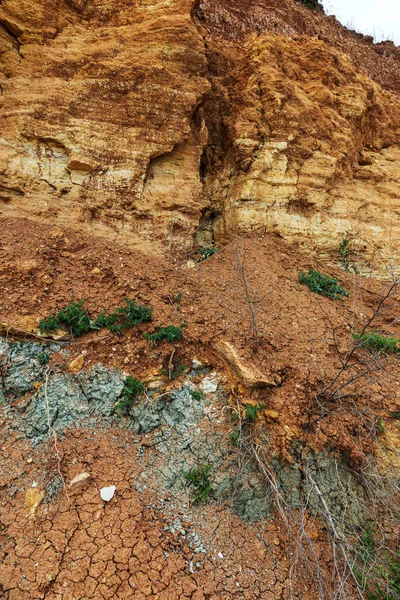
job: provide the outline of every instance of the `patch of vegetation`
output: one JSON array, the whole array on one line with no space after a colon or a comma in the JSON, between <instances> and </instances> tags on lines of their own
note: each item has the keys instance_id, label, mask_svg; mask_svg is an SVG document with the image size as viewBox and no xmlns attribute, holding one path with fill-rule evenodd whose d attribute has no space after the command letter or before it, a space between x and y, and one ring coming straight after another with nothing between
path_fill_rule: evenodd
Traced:
<instances>
[{"instance_id":1,"label":"patch of vegetation","mask_svg":"<svg viewBox=\"0 0 400 600\"><path fill-rule=\"evenodd\" d=\"M125 330L133 326L137 326L145 322L150 322L152 319L152 309L142 305L136 305L135 300L125 299L125 307L118 307L113 313L108 314L104 311L98 316L95 322L96 328L105 327L111 331L120 334Z\"/></svg>"},{"instance_id":2,"label":"patch of vegetation","mask_svg":"<svg viewBox=\"0 0 400 600\"><path fill-rule=\"evenodd\" d=\"M178 292L178 294L174 297L173 302L174 304L178 304L179 305L181 301L183 296L182 292Z\"/></svg>"},{"instance_id":3,"label":"patch of vegetation","mask_svg":"<svg viewBox=\"0 0 400 600\"><path fill-rule=\"evenodd\" d=\"M161 328L159 327L156 332L152 334L144 333L145 339L149 340L153 348L164 340L172 343L177 340L179 341L182 339L183 331L185 324L181 324L181 326L177 327L173 325Z\"/></svg>"},{"instance_id":4,"label":"patch of vegetation","mask_svg":"<svg viewBox=\"0 0 400 600\"><path fill-rule=\"evenodd\" d=\"M335 299L339 296L349 296L349 292L340 286L338 278L331 278L317 270L309 269L308 273L305 272L299 273L299 282L308 286L311 291L330 298Z\"/></svg>"},{"instance_id":5,"label":"patch of vegetation","mask_svg":"<svg viewBox=\"0 0 400 600\"><path fill-rule=\"evenodd\" d=\"M49 363L50 358L46 350L44 350L37 355L37 359L40 365L44 366L45 365Z\"/></svg>"},{"instance_id":6,"label":"patch of vegetation","mask_svg":"<svg viewBox=\"0 0 400 600\"><path fill-rule=\"evenodd\" d=\"M98 330L104 327L113 332L120 334L126 329L152 320L152 309L141 305L136 305L135 301L125 298L125 307L120 307L110 314L103 310L96 319L90 318L87 308L83 308L84 300L82 299L77 302L72 302L56 314L41 320L39 324L41 334L50 333L60 329L67 329L71 335L78 337L88 332Z\"/></svg>"},{"instance_id":7,"label":"patch of vegetation","mask_svg":"<svg viewBox=\"0 0 400 600\"><path fill-rule=\"evenodd\" d=\"M254 423L256 420L258 412L262 411L264 408L264 403L260 403L256 405L249 404L245 404L245 419L247 423Z\"/></svg>"},{"instance_id":8,"label":"patch of vegetation","mask_svg":"<svg viewBox=\"0 0 400 600\"><path fill-rule=\"evenodd\" d=\"M389 417L396 420L400 420L400 411L391 411L393 412L389 412Z\"/></svg>"},{"instance_id":9,"label":"patch of vegetation","mask_svg":"<svg viewBox=\"0 0 400 600\"><path fill-rule=\"evenodd\" d=\"M351 246L350 238L344 237L341 242L339 248L339 257L342 267L347 273L351 270L356 274L360 273L356 265L350 265L350 258L353 253Z\"/></svg>"},{"instance_id":10,"label":"patch of vegetation","mask_svg":"<svg viewBox=\"0 0 400 600\"><path fill-rule=\"evenodd\" d=\"M231 444L235 446L238 445L239 441L241 437L241 430L240 428L236 430L231 432L230 431L230 436L229 436Z\"/></svg>"},{"instance_id":11,"label":"patch of vegetation","mask_svg":"<svg viewBox=\"0 0 400 600\"><path fill-rule=\"evenodd\" d=\"M202 400L204 396L204 392L202 390L198 390L196 389L194 390L190 390L190 394L193 399L197 401L201 401Z\"/></svg>"},{"instance_id":12,"label":"patch of vegetation","mask_svg":"<svg viewBox=\"0 0 400 600\"><path fill-rule=\"evenodd\" d=\"M187 365L183 364L180 360L179 358L174 358L172 362L171 368L165 368L161 369L161 374L169 378L170 380L174 380L178 378L181 374L187 370Z\"/></svg>"},{"instance_id":13,"label":"patch of vegetation","mask_svg":"<svg viewBox=\"0 0 400 600\"><path fill-rule=\"evenodd\" d=\"M369 332L361 335L356 333L352 336L361 342L361 345L381 352L387 352L396 353L400 352L400 339L383 336L380 334L373 332Z\"/></svg>"},{"instance_id":14,"label":"patch of vegetation","mask_svg":"<svg viewBox=\"0 0 400 600\"><path fill-rule=\"evenodd\" d=\"M205 247L199 248L198 253L201 258L196 262L201 262L209 258L214 255L218 252L218 248L211 246L207 247Z\"/></svg>"},{"instance_id":15,"label":"patch of vegetation","mask_svg":"<svg viewBox=\"0 0 400 600\"><path fill-rule=\"evenodd\" d=\"M320 10L320 6L319 5L318 0L296 0L308 8L312 10Z\"/></svg>"},{"instance_id":16,"label":"patch of vegetation","mask_svg":"<svg viewBox=\"0 0 400 600\"><path fill-rule=\"evenodd\" d=\"M400 549L398 549L394 555L386 556L384 562L380 559L379 563L375 560L373 565L372 561L375 557L376 553L373 534L374 533L372 525L368 523L365 533L361 536L358 548L363 565L368 567L365 571L361 572L360 568L356 567L354 571L361 587L365 593L368 600L398 600L400 597Z\"/></svg>"},{"instance_id":17,"label":"patch of vegetation","mask_svg":"<svg viewBox=\"0 0 400 600\"><path fill-rule=\"evenodd\" d=\"M136 400L144 393L146 388L144 384L137 377L128 376L125 383L122 393L122 399L117 403L117 408L130 408L134 402Z\"/></svg>"},{"instance_id":18,"label":"patch of vegetation","mask_svg":"<svg viewBox=\"0 0 400 600\"><path fill-rule=\"evenodd\" d=\"M211 465L206 465L200 468L191 468L189 472L184 472L184 477L189 484L193 487L193 504L199 504L205 502L212 490L209 478L209 474L211 470Z\"/></svg>"}]
</instances>

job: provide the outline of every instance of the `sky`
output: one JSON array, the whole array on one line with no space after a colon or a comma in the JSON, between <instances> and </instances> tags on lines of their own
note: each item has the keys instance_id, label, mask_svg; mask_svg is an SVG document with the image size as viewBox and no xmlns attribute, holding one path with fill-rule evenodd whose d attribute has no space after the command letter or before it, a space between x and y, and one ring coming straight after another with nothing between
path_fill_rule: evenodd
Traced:
<instances>
[{"instance_id":1,"label":"sky","mask_svg":"<svg viewBox=\"0 0 400 600\"><path fill-rule=\"evenodd\" d=\"M377 42L386 39L391 39L395 44L400 45L400 0L320 0L324 7L326 13L330 15L334 14L339 21L348 28L354 29L364 34L373 36Z\"/></svg>"}]
</instances>

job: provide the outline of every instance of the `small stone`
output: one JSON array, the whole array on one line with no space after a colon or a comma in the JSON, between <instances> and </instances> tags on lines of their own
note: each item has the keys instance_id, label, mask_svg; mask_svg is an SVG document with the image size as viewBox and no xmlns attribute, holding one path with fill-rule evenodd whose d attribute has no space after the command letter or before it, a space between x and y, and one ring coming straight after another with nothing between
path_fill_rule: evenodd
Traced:
<instances>
[{"instance_id":1,"label":"small stone","mask_svg":"<svg viewBox=\"0 0 400 600\"><path fill-rule=\"evenodd\" d=\"M116 487L117 486L109 486L107 487L103 487L100 491L100 496L103 501L108 502L112 499L115 493Z\"/></svg>"},{"instance_id":2,"label":"small stone","mask_svg":"<svg viewBox=\"0 0 400 600\"><path fill-rule=\"evenodd\" d=\"M80 355L71 361L68 366L68 371L71 373L77 373L81 371L84 365L84 357L81 353Z\"/></svg>"},{"instance_id":3,"label":"small stone","mask_svg":"<svg viewBox=\"0 0 400 600\"><path fill-rule=\"evenodd\" d=\"M61 229L57 228L56 228L50 233L51 238L56 239L61 239L64 235L63 231Z\"/></svg>"},{"instance_id":4,"label":"small stone","mask_svg":"<svg viewBox=\"0 0 400 600\"><path fill-rule=\"evenodd\" d=\"M275 410L264 410L264 415L268 418L274 421L280 420L279 419L279 412Z\"/></svg>"},{"instance_id":5,"label":"small stone","mask_svg":"<svg viewBox=\"0 0 400 600\"><path fill-rule=\"evenodd\" d=\"M192 369L197 370L203 368L203 364L198 360L199 359L193 358L192 363Z\"/></svg>"},{"instance_id":6,"label":"small stone","mask_svg":"<svg viewBox=\"0 0 400 600\"><path fill-rule=\"evenodd\" d=\"M101 273L100 269L98 267L94 267L91 272L91 274L96 275Z\"/></svg>"},{"instance_id":7,"label":"small stone","mask_svg":"<svg viewBox=\"0 0 400 600\"><path fill-rule=\"evenodd\" d=\"M32 487L27 490L25 497L25 507L29 509L31 515L33 515L44 497L44 492L40 490L36 487Z\"/></svg>"},{"instance_id":8,"label":"small stone","mask_svg":"<svg viewBox=\"0 0 400 600\"><path fill-rule=\"evenodd\" d=\"M35 390L37 390L41 387L41 383L38 381L36 381L33 386Z\"/></svg>"},{"instance_id":9,"label":"small stone","mask_svg":"<svg viewBox=\"0 0 400 600\"><path fill-rule=\"evenodd\" d=\"M214 393L217 391L218 387L218 381L215 377L215 373L213 373L209 376L204 378L200 386L201 389L206 393Z\"/></svg>"},{"instance_id":10,"label":"small stone","mask_svg":"<svg viewBox=\"0 0 400 600\"><path fill-rule=\"evenodd\" d=\"M33 462L33 457L32 459L31 457L27 459L27 463L30 464Z\"/></svg>"},{"instance_id":11,"label":"small stone","mask_svg":"<svg viewBox=\"0 0 400 600\"><path fill-rule=\"evenodd\" d=\"M83 488L86 485L92 480L92 476L88 473L85 472L78 475L70 481L69 488L72 491L76 491Z\"/></svg>"}]
</instances>

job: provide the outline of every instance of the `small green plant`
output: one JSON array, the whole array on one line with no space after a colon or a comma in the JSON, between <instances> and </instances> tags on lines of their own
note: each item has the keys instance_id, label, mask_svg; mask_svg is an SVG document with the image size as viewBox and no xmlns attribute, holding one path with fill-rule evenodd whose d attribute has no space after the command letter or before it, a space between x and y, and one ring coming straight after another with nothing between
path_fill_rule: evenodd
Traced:
<instances>
[{"instance_id":1,"label":"small green plant","mask_svg":"<svg viewBox=\"0 0 400 600\"><path fill-rule=\"evenodd\" d=\"M390 413L389 411L389 416L391 419L400 420L400 411L391 411Z\"/></svg>"},{"instance_id":2,"label":"small green plant","mask_svg":"<svg viewBox=\"0 0 400 600\"><path fill-rule=\"evenodd\" d=\"M211 470L211 465L208 464L200 468L191 468L189 472L184 472L184 477L189 484L193 486L193 504L199 504L205 502L212 490L209 478L209 474Z\"/></svg>"},{"instance_id":3,"label":"small green plant","mask_svg":"<svg viewBox=\"0 0 400 600\"><path fill-rule=\"evenodd\" d=\"M344 270L348 272L350 270L349 267L349 259L351 252L349 245L350 243L350 239L346 237L342 239L342 240L339 247L339 253L340 261Z\"/></svg>"},{"instance_id":4,"label":"small green plant","mask_svg":"<svg viewBox=\"0 0 400 600\"><path fill-rule=\"evenodd\" d=\"M338 296L348 296L349 292L339 285L339 282L337 278L331 278L325 274L321 274L318 270L309 269L308 273L305 272L299 273L299 282L308 286L311 291L336 300Z\"/></svg>"},{"instance_id":5,"label":"small green plant","mask_svg":"<svg viewBox=\"0 0 400 600\"><path fill-rule=\"evenodd\" d=\"M167 377L171 380L174 380L178 378L181 374L187 370L187 365L183 364L180 360L179 358L174 358L171 367L161 369L161 374Z\"/></svg>"},{"instance_id":6,"label":"small green plant","mask_svg":"<svg viewBox=\"0 0 400 600\"><path fill-rule=\"evenodd\" d=\"M178 293L173 300L173 303L179 305L181 301L183 296L182 292L178 292Z\"/></svg>"},{"instance_id":7,"label":"small green plant","mask_svg":"<svg viewBox=\"0 0 400 600\"><path fill-rule=\"evenodd\" d=\"M41 333L49 333L63 328L68 330L70 334L78 337L90 331L98 330L104 327L113 332L120 334L126 329L152 320L152 309L144 306L136 305L135 300L125 299L125 306L117 308L113 313L108 313L103 310L96 319L90 318L87 309L83 308L84 300L82 299L77 302L72 302L55 315L40 320L39 326Z\"/></svg>"},{"instance_id":8,"label":"small green plant","mask_svg":"<svg viewBox=\"0 0 400 600\"><path fill-rule=\"evenodd\" d=\"M181 323L181 327L177 327L173 325L161 328L159 327L156 332L152 334L144 333L145 339L149 340L153 348L164 340L171 343L177 340L179 341L182 339L183 329L186 325Z\"/></svg>"},{"instance_id":9,"label":"small green plant","mask_svg":"<svg viewBox=\"0 0 400 600\"><path fill-rule=\"evenodd\" d=\"M247 423L254 423L256 420L258 412L262 411L264 408L264 403L260 403L256 405L249 404L245 404L245 419Z\"/></svg>"},{"instance_id":10,"label":"small green plant","mask_svg":"<svg viewBox=\"0 0 400 600\"><path fill-rule=\"evenodd\" d=\"M363 562L368 563L370 562L374 554L375 549L374 546L374 530L372 524L368 523L365 530L364 534L360 538L360 543L359 545L361 552Z\"/></svg>"},{"instance_id":11,"label":"small green plant","mask_svg":"<svg viewBox=\"0 0 400 600\"><path fill-rule=\"evenodd\" d=\"M58 329L63 328L68 329L69 333L76 336L80 336L95 328L94 325L94 321L89 317L87 309L83 308L84 301L82 298L80 301L71 303L57 313L56 315L40 320L39 326L41 333L49 333Z\"/></svg>"},{"instance_id":12,"label":"small green plant","mask_svg":"<svg viewBox=\"0 0 400 600\"><path fill-rule=\"evenodd\" d=\"M370 348L376 350L380 352L387 352L396 353L400 352L400 339L383 336L380 334L372 332L362 334L355 333L352 337L360 341L362 346Z\"/></svg>"},{"instance_id":13,"label":"small green plant","mask_svg":"<svg viewBox=\"0 0 400 600\"><path fill-rule=\"evenodd\" d=\"M320 6L319 5L318 0L298 0L299 2L311 10L320 10Z\"/></svg>"},{"instance_id":14,"label":"small green plant","mask_svg":"<svg viewBox=\"0 0 400 600\"><path fill-rule=\"evenodd\" d=\"M48 363L50 359L48 354L46 350L44 350L37 355L37 359L40 365L44 366L44 365L48 364Z\"/></svg>"},{"instance_id":15,"label":"small green plant","mask_svg":"<svg viewBox=\"0 0 400 600\"><path fill-rule=\"evenodd\" d=\"M196 262L201 262L209 258L214 255L219 251L216 247L210 246L211 247L207 247L199 248L198 253L201 258Z\"/></svg>"},{"instance_id":16,"label":"small green plant","mask_svg":"<svg viewBox=\"0 0 400 600\"><path fill-rule=\"evenodd\" d=\"M380 558L380 563L373 565L372 562L376 554L373 525L368 524L365 532L361 537L357 548L363 567L362 571L358 566L354 568L355 574L362 589L365 593L368 600L398 600L400 597L400 549L397 549L394 555L386 556L384 562ZM365 571L365 565L369 568Z\"/></svg>"},{"instance_id":17,"label":"small green plant","mask_svg":"<svg viewBox=\"0 0 400 600\"><path fill-rule=\"evenodd\" d=\"M202 400L204 396L204 392L202 390L198 390L196 389L194 390L190 390L190 394L193 399L197 401L201 401Z\"/></svg>"},{"instance_id":18,"label":"small green plant","mask_svg":"<svg viewBox=\"0 0 400 600\"><path fill-rule=\"evenodd\" d=\"M104 311L98 316L95 322L95 328L100 328L105 327L111 331L120 334L126 329L152 320L152 309L141 305L136 305L135 301L130 299L125 299L125 306L117 308L113 313L108 314Z\"/></svg>"},{"instance_id":19,"label":"small green plant","mask_svg":"<svg viewBox=\"0 0 400 600\"><path fill-rule=\"evenodd\" d=\"M140 395L144 393L146 388L144 384L136 377L128 376L125 383L122 393L122 399L118 403L116 408L130 408L134 402L134 401L138 399Z\"/></svg>"},{"instance_id":20,"label":"small green plant","mask_svg":"<svg viewBox=\"0 0 400 600\"><path fill-rule=\"evenodd\" d=\"M379 420L377 429L380 434L384 434L386 430L386 425L384 420Z\"/></svg>"},{"instance_id":21,"label":"small green plant","mask_svg":"<svg viewBox=\"0 0 400 600\"><path fill-rule=\"evenodd\" d=\"M239 441L241 437L241 430L240 428L236 430L231 432L230 431L230 436L229 436L231 444L235 446L238 445Z\"/></svg>"}]
</instances>

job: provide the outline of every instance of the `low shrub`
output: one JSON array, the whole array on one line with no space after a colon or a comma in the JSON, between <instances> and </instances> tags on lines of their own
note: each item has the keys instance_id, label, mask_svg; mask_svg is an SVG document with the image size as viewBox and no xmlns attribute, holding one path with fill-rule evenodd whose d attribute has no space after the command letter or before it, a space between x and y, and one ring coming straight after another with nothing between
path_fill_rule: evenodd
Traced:
<instances>
[{"instance_id":1,"label":"low shrub","mask_svg":"<svg viewBox=\"0 0 400 600\"><path fill-rule=\"evenodd\" d=\"M98 316L95 323L97 327L105 327L111 331L120 334L126 329L152 320L152 309L142 305L136 305L135 301L129 299L125 299L125 307L118 307L113 313L108 314L104 311Z\"/></svg>"},{"instance_id":2,"label":"low shrub","mask_svg":"<svg viewBox=\"0 0 400 600\"><path fill-rule=\"evenodd\" d=\"M198 401L202 400L204 396L204 392L202 390L198 390L196 389L194 390L190 390L190 394L191 396L194 400Z\"/></svg>"},{"instance_id":3,"label":"low shrub","mask_svg":"<svg viewBox=\"0 0 400 600\"><path fill-rule=\"evenodd\" d=\"M198 469L193 467L189 472L184 473L184 477L189 484L193 486L193 504L199 504L205 502L205 501L211 493L212 489L209 479L209 474L211 470L211 465L206 465Z\"/></svg>"},{"instance_id":4,"label":"low shrub","mask_svg":"<svg viewBox=\"0 0 400 600\"><path fill-rule=\"evenodd\" d=\"M305 272L299 273L299 282L308 286L310 290L323 296L335 299L339 296L349 296L349 292L339 285L339 282L337 278L331 278L325 274L321 274L318 270L309 269L308 273Z\"/></svg>"},{"instance_id":5,"label":"low shrub","mask_svg":"<svg viewBox=\"0 0 400 600\"><path fill-rule=\"evenodd\" d=\"M378 557L374 541L374 531L372 525L368 524L364 533L361 537L357 549L357 553L359 557L359 564L355 566L354 571L360 585L368 600L398 600L400 597L400 548L393 554L388 554Z\"/></svg>"},{"instance_id":6,"label":"low shrub","mask_svg":"<svg viewBox=\"0 0 400 600\"><path fill-rule=\"evenodd\" d=\"M197 260L199 261L197 262L201 262L209 258L217 253L218 253L218 249L216 247L210 246L211 247L207 247L199 248L198 253L199 254L201 258Z\"/></svg>"},{"instance_id":7,"label":"low shrub","mask_svg":"<svg viewBox=\"0 0 400 600\"><path fill-rule=\"evenodd\" d=\"M40 365L44 366L45 365L49 362L50 359L48 354L46 350L44 350L37 355L37 359Z\"/></svg>"},{"instance_id":8,"label":"low shrub","mask_svg":"<svg viewBox=\"0 0 400 600\"><path fill-rule=\"evenodd\" d=\"M117 403L117 408L130 408L134 402L136 400L145 392L146 388L144 384L137 377L128 376L125 383L122 393L122 399Z\"/></svg>"},{"instance_id":9,"label":"low shrub","mask_svg":"<svg viewBox=\"0 0 400 600\"><path fill-rule=\"evenodd\" d=\"M239 441L241 437L241 430L239 427L239 429L232 431L231 431L229 436L231 444L235 446L238 445Z\"/></svg>"},{"instance_id":10,"label":"low shrub","mask_svg":"<svg viewBox=\"0 0 400 600\"><path fill-rule=\"evenodd\" d=\"M320 6L318 0L296 0L311 10L320 10Z\"/></svg>"},{"instance_id":11,"label":"low shrub","mask_svg":"<svg viewBox=\"0 0 400 600\"><path fill-rule=\"evenodd\" d=\"M249 404L245 404L245 419L247 423L254 423L256 420L258 412L262 411L264 408L264 403L260 403L256 405Z\"/></svg>"},{"instance_id":12,"label":"low shrub","mask_svg":"<svg viewBox=\"0 0 400 600\"><path fill-rule=\"evenodd\" d=\"M41 333L50 333L60 329L67 329L71 335L78 337L88 332L98 330L104 327L113 332L120 334L129 327L135 326L152 320L152 309L141 305L136 305L135 301L126 298L124 307L117 308L114 312L108 313L103 310L96 319L90 318L87 308L83 308L84 300L82 299L77 302L72 302L55 315L40 320L39 326Z\"/></svg>"},{"instance_id":13,"label":"low shrub","mask_svg":"<svg viewBox=\"0 0 400 600\"><path fill-rule=\"evenodd\" d=\"M179 327L172 325L166 327L158 328L156 332L152 334L144 333L144 337L150 342L152 347L154 347L165 340L172 343L177 340L179 341L182 339L184 324Z\"/></svg>"},{"instance_id":14,"label":"low shrub","mask_svg":"<svg viewBox=\"0 0 400 600\"><path fill-rule=\"evenodd\" d=\"M396 353L400 352L400 339L388 337L382 335L374 332L367 333L361 334L354 333L352 337L360 341L362 346L382 352L387 352Z\"/></svg>"},{"instance_id":15,"label":"low shrub","mask_svg":"<svg viewBox=\"0 0 400 600\"><path fill-rule=\"evenodd\" d=\"M187 365L183 364L180 360L179 358L175 358L172 362L171 368L165 368L161 369L161 374L167 377L171 380L174 380L178 378L181 374L187 370Z\"/></svg>"}]
</instances>

